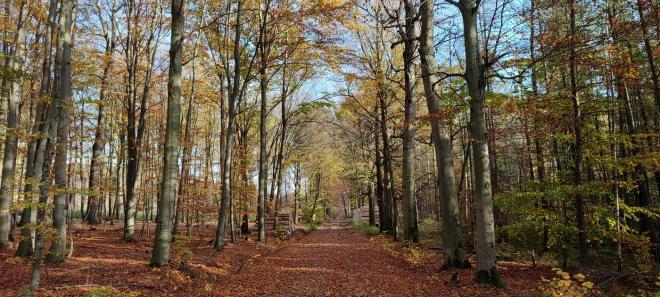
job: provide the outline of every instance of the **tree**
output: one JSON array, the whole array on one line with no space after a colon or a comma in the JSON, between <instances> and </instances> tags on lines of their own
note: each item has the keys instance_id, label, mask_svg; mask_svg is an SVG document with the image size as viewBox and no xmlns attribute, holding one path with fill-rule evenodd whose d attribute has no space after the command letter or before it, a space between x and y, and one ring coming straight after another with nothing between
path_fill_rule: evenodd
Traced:
<instances>
[{"instance_id":1,"label":"tree","mask_svg":"<svg viewBox=\"0 0 660 297\"><path fill-rule=\"evenodd\" d=\"M126 87L127 103L125 104L127 117L126 126L126 159L125 181L126 193L124 201L124 240L130 242L135 241L135 218L137 211L135 192L135 188L140 167L140 150L145 132L148 101L150 94L157 49L162 29L162 10L158 6L158 2L153 5L138 2L146 7L136 7L135 0L129 0L126 6L126 37L123 46L127 70ZM138 88L138 77L141 63L144 58L148 60L143 81L143 89L140 95ZM151 17L147 18L147 22L141 22L142 18L151 13Z\"/></svg>"},{"instance_id":2,"label":"tree","mask_svg":"<svg viewBox=\"0 0 660 297\"><path fill-rule=\"evenodd\" d=\"M267 171L266 148L266 128L267 106L267 86L268 82L267 71L270 50L269 33L267 29L269 11L271 4L271 0L266 0L263 11L260 11L259 20L260 20L258 49L259 57L259 85L261 102L260 107L259 145L259 165L257 215L258 239L261 242L265 242L266 238L265 231L266 202L267 190Z\"/></svg>"},{"instance_id":3,"label":"tree","mask_svg":"<svg viewBox=\"0 0 660 297\"><path fill-rule=\"evenodd\" d=\"M165 151L163 155L163 170L158 202L158 213L156 219L156 228L151 261L150 265L157 266L168 264L169 260L173 218L172 214L173 206L177 196L177 186L179 139L181 104L181 81L183 46L183 31L185 23L185 5L183 0L172 0L171 5L171 30L170 61L168 87L167 122L166 126Z\"/></svg>"},{"instance_id":4,"label":"tree","mask_svg":"<svg viewBox=\"0 0 660 297\"><path fill-rule=\"evenodd\" d=\"M569 64L570 86L570 92L573 105L573 124L574 142L572 150L573 160L573 184L575 187L575 197L576 217L578 232L578 240L579 252L581 261L585 261L587 256L585 216L585 210L584 199L578 189L582 183L583 152L582 117L580 98L578 93L577 62L576 42L578 33L576 29L576 4L574 0L569 0L569 7L570 29L569 33L570 51Z\"/></svg>"},{"instance_id":5,"label":"tree","mask_svg":"<svg viewBox=\"0 0 660 297\"><path fill-rule=\"evenodd\" d=\"M25 182L25 195L24 200L27 205L23 209L20 223L22 239L16 251L16 256L27 257L34 253L33 240L36 231L29 225L37 224L39 208L32 205L36 198L39 202L47 197L43 191L44 187L41 182L48 179L43 176L43 169L46 157L46 145L49 138L51 127L56 125L56 113L55 104L49 102L54 98L48 93L51 89L53 60L59 61L59 55L53 59L52 48L53 40L58 40L57 18L58 14L57 8L58 0L51 0L49 3L47 27L44 43L44 53L40 86L38 96L39 101L31 130L32 135L28 147L26 167L24 178ZM50 173L49 162L47 168Z\"/></svg>"},{"instance_id":6,"label":"tree","mask_svg":"<svg viewBox=\"0 0 660 297\"><path fill-rule=\"evenodd\" d=\"M243 2L239 0L236 9L234 40L234 49L233 53L234 65L234 76L229 85L231 86L228 98L228 118L227 130L224 143L223 166L221 181L222 185L221 191L221 202L214 244L214 249L221 250L224 248L224 238L228 216L231 194L230 180L232 167L232 153L235 128L236 108L240 103L241 83L241 50L240 43L241 39L242 21L241 16Z\"/></svg>"},{"instance_id":7,"label":"tree","mask_svg":"<svg viewBox=\"0 0 660 297\"><path fill-rule=\"evenodd\" d=\"M436 166L438 174L437 181L437 186L440 192L440 211L441 221L443 225L442 240L447 265L451 267L465 267L469 266L465 252L465 244L458 215L458 198L455 186L455 180L453 158L453 153L449 128L443 122L443 115L437 93L434 87L437 82L436 72L434 32L434 12L433 8L434 0L424 0L420 5L421 27L419 52L421 64L421 73L432 132L432 138L436 156Z\"/></svg>"},{"instance_id":8,"label":"tree","mask_svg":"<svg viewBox=\"0 0 660 297\"><path fill-rule=\"evenodd\" d=\"M114 55L116 47L115 29L116 25L115 20L114 22L116 9L114 1L113 5L110 9L111 10L110 19L110 27L103 21L103 17L100 11L98 13L101 20L103 31L103 36L105 43L105 61L101 76L96 130L92 150L92 154L90 163L88 188L92 192L88 198L88 211L85 216L87 221L91 224L100 224L99 211L100 205L99 201L101 176L102 172L102 162L101 157L105 143L105 110L107 103L107 94L109 86L110 72L114 64Z\"/></svg>"},{"instance_id":9,"label":"tree","mask_svg":"<svg viewBox=\"0 0 660 297\"><path fill-rule=\"evenodd\" d=\"M30 10L29 1L21 1L17 23L17 29L13 41L14 46L11 55L7 57L6 63L11 74L11 78L2 82L11 82L8 99L7 122L7 130L5 136L2 170L2 177L0 183L0 250L7 249L11 221L9 215L14 193L13 188L15 173L15 169L17 146L17 140L19 116L19 103L22 91L24 60L24 50L27 27L26 23L28 19Z\"/></svg>"},{"instance_id":10,"label":"tree","mask_svg":"<svg viewBox=\"0 0 660 297\"><path fill-rule=\"evenodd\" d=\"M484 111L486 79L486 67L480 55L479 42L477 31L477 18L480 1L470 0L462 0L458 1L446 0L458 7L461 13L463 22L465 57L465 79L468 84L470 112L470 134L472 141L472 153L474 165L474 195L476 203L476 216L475 247L477 255L477 268L476 282L492 283L499 287L504 285L499 276L497 269L495 232L493 211L492 192L489 161L488 140L488 132L486 126Z\"/></svg>"},{"instance_id":11,"label":"tree","mask_svg":"<svg viewBox=\"0 0 660 297\"><path fill-rule=\"evenodd\" d=\"M72 92L72 77L71 62L73 42L72 33L74 26L74 8L76 4L76 0L62 0L62 14L60 22L62 49L60 64L60 80L58 85L60 98L57 103L58 120L57 125L57 135L55 147L55 157L54 164L56 192L54 199L53 220L53 226L56 231L56 236L49 250L46 260L50 263L63 262L66 243L66 212L67 180L67 159L69 124L69 109L71 104Z\"/></svg>"},{"instance_id":12,"label":"tree","mask_svg":"<svg viewBox=\"0 0 660 297\"><path fill-rule=\"evenodd\" d=\"M403 138L403 166L402 171L403 177L402 184L404 216L404 231L406 239L413 242L418 242L419 238L417 216L417 201L415 193L415 166L414 161L415 157L416 109L416 104L414 96L414 78L413 61L416 42L415 41L417 37L415 31L417 14L410 0L403 0L405 15L404 24L400 26L401 35L403 39L404 48L403 52L404 68L404 106L405 112Z\"/></svg>"}]
</instances>

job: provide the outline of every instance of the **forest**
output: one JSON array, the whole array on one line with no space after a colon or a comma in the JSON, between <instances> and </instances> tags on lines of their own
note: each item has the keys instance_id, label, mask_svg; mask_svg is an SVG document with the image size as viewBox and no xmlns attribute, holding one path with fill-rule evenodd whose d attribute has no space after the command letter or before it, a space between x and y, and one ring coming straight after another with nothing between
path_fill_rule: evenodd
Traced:
<instances>
[{"instance_id":1,"label":"forest","mask_svg":"<svg viewBox=\"0 0 660 297\"><path fill-rule=\"evenodd\" d=\"M660 68L660 1L649 0L0 0L0 296L617 296L658 296L660 289Z\"/></svg>"}]
</instances>

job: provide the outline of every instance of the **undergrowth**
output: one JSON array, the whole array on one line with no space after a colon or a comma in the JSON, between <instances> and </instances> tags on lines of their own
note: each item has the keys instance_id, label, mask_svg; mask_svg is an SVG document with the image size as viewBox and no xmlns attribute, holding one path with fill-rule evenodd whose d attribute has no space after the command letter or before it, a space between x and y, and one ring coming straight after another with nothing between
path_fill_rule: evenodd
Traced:
<instances>
[{"instance_id":1,"label":"undergrowth","mask_svg":"<svg viewBox=\"0 0 660 297\"><path fill-rule=\"evenodd\" d=\"M357 230L361 232L366 235L375 235L381 232L378 227L369 225L367 222L359 221L352 221L351 224L352 228Z\"/></svg>"}]
</instances>

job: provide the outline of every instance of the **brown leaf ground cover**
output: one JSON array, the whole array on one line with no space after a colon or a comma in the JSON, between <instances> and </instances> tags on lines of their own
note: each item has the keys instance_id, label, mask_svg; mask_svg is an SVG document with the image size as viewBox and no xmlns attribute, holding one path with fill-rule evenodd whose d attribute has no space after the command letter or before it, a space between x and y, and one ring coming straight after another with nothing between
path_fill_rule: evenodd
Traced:
<instances>
[{"instance_id":1,"label":"brown leaf ground cover","mask_svg":"<svg viewBox=\"0 0 660 297\"><path fill-rule=\"evenodd\" d=\"M384 236L369 237L349 228L347 224L337 223L323 225L319 230L306 235L298 231L285 241L270 239L265 245L252 240L228 245L224 252L214 252L211 247L213 226L207 226L193 232L193 239L187 242L182 241L173 248L173 259L188 259L187 263L168 268L155 269L148 267L151 247L151 237L146 235L137 243L121 242L121 228L83 232L74 238L74 256L62 264L48 267L44 270L42 286L37 296L89 296L93 293L109 296L475 296L534 296L542 274L548 269L536 269L520 263L502 263L500 270L508 288L500 289L474 284L472 280L473 270L460 270L456 282L451 281L452 271L440 271L441 256L437 251L394 243ZM0 296L15 296L29 277L30 265L12 258L13 249L0 254Z\"/></svg>"}]
</instances>

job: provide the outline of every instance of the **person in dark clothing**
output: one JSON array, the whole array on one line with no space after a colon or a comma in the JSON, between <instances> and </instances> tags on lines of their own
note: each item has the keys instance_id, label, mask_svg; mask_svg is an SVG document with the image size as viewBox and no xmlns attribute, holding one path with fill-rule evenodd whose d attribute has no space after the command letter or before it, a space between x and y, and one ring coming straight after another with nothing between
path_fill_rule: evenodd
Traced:
<instances>
[{"instance_id":1,"label":"person in dark clothing","mask_svg":"<svg viewBox=\"0 0 660 297\"><path fill-rule=\"evenodd\" d=\"M241 235L243 235L244 236L246 241L247 241L250 233L250 230L248 224L248 216L249 215L245 214L242 219L241 230Z\"/></svg>"}]
</instances>

